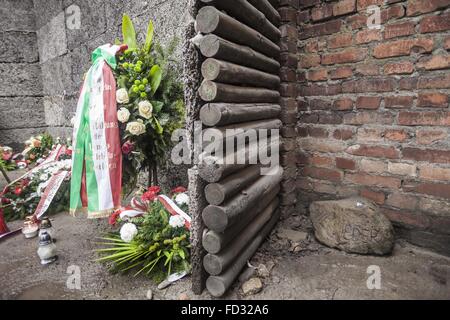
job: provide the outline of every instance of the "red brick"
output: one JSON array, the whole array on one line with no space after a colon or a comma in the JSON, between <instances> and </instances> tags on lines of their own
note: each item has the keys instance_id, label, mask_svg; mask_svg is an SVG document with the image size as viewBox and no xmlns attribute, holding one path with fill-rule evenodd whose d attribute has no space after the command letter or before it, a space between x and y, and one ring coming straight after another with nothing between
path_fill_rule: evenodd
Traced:
<instances>
[{"instance_id":1,"label":"red brick","mask_svg":"<svg viewBox=\"0 0 450 320\"><path fill-rule=\"evenodd\" d=\"M321 180L327 180L335 182L340 182L342 179L342 174L340 171L324 168L308 167L304 169L303 174L310 177Z\"/></svg>"},{"instance_id":2,"label":"red brick","mask_svg":"<svg viewBox=\"0 0 450 320\"><path fill-rule=\"evenodd\" d=\"M393 96L389 97L385 97L385 107L388 108L411 108L413 105L413 97L411 96Z\"/></svg>"},{"instance_id":3,"label":"red brick","mask_svg":"<svg viewBox=\"0 0 450 320\"><path fill-rule=\"evenodd\" d=\"M331 101L327 100L319 99L311 99L309 102L310 109L313 110L330 110L331 108Z\"/></svg>"},{"instance_id":4,"label":"red brick","mask_svg":"<svg viewBox=\"0 0 450 320\"><path fill-rule=\"evenodd\" d=\"M320 63L320 56L316 54L301 54L303 55L299 55L299 61L298 63L300 68L306 68L315 67L319 65Z\"/></svg>"},{"instance_id":5,"label":"red brick","mask_svg":"<svg viewBox=\"0 0 450 320\"><path fill-rule=\"evenodd\" d=\"M409 74L413 73L414 69L414 67L413 63L409 62L405 61L407 62L389 63L384 65L384 73L389 75L392 74Z\"/></svg>"},{"instance_id":6,"label":"red brick","mask_svg":"<svg viewBox=\"0 0 450 320\"><path fill-rule=\"evenodd\" d=\"M356 164L354 160L345 158L337 157L336 160L336 167L340 169L353 170L355 169L356 165Z\"/></svg>"},{"instance_id":7,"label":"red brick","mask_svg":"<svg viewBox=\"0 0 450 320\"><path fill-rule=\"evenodd\" d=\"M376 176L362 173L347 173L345 176L345 181L360 185L384 187L388 188L395 189L399 188L401 184L401 180L397 178L380 176Z\"/></svg>"},{"instance_id":8,"label":"red brick","mask_svg":"<svg viewBox=\"0 0 450 320\"><path fill-rule=\"evenodd\" d=\"M298 58L296 54L289 53L285 52L284 52L280 54L280 62L282 66L287 67L296 68L298 65Z\"/></svg>"},{"instance_id":9,"label":"red brick","mask_svg":"<svg viewBox=\"0 0 450 320\"><path fill-rule=\"evenodd\" d=\"M435 15L423 18L420 23L419 31L422 33L438 32L448 30L450 29L450 13L446 13L446 14L439 15Z\"/></svg>"},{"instance_id":10,"label":"red brick","mask_svg":"<svg viewBox=\"0 0 450 320\"><path fill-rule=\"evenodd\" d=\"M412 90L417 89L417 85L419 80L417 77L413 77L412 76L403 78L399 81L399 89L402 90Z\"/></svg>"},{"instance_id":11,"label":"red brick","mask_svg":"<svg viewBox=\"0 0 450 320\"><path fill-rule=\"evenodd\" d=\"M409 137L408 133L404 130L398 129L389 129L385 131L385 139L392 141L395 141L402 142L408 139Z\"/></svg>"},{"instance_id":12,"label":"red brick","mask_svg":"<svg viewBox=\"0 0 450 320\"><path fill-rule=\"evenodd\" d=\"M280 86L280 93L282 97L296 97L297 95L297 88L295 84L293 83L282 83Z\"/></svg>"},{"instance_id":13,"label":"red brick","mask_svg":"<svg viewBox=\"0 0 450 320\"><path fill-rule=\"evenodd\" d=\"M439 93L419 93L417 105L419 107L428 107L447 108L448 106L448 96L447 94Z\"/></svg>"},{"instance_id":14,"label":"red brick","mask_svg":"<svg viewBox=\"0 0 450 320\"><path fill-rule=\"evenodd\" d=\"M399 40L391 42L385 43L380 44L375 47L373 53L374 57L379 59L391 57L410 55L413 50L418 51L423 53L427 53L432 51L434 46L434 41L431 39L420 38L422 39L417 39Z\"/></svg>"},{"instance_id":15,"label":"red brick","mask_svg":"<svg viewBox=\"0 0 450 320\"><path fill-rule=\"evenodd\" d=\"M356 69L356 73L363 75L368 75L372 76L375 75L379 75L379 66L374 64L368 64L364 63L364 64L357 65Z\"/></svg>"},{"instance_id":16,"label":"red brick","mask_svg":"<svg viewBox=\"0 0 450 320\"><path fill-rule=\"evenodd\" d=\"M344 47L348 47L348 46L352 45L352 34L350 33L346 33L342 34L338 34L332 37L328 40L328 48L333 49Z\"/></svg>"},{"instance_id":17,"label":"red brick","mask_svg":"<svg viewBox=\"0 0 450 320\"><path fill-rule=\"evenodd\" d=\"M310 157L310 164L316 167L327 167L329 168L333 166L333 159L328 157L320 156L315 156L317 155Z\"/></svg>"},{"instance_id":18,"label":"red brick","mask_svg":"<svg viewBox=\"0 0 450 320\"><path fill-rule=\"evenodd\" d=\"M333 105L333 109L338 110L352 110L353 108L353 101L349 98L342 98L334 101Z\"/></svg>"},{"instance_id":19,"label":"red brick","mask_svg":"<svg viewBox=\"0 0 450 320\"><path fill-rule=\"evenodd\" d=\"M281 17L281 21L284 22L293 22L295 23L297 19L297 10L293 8L286 7L282 7L278 10L279 12Z\"/></svg>"},{"instance_id":20,"label":"red brick","mask_svg":"<svg viewBox=\"0 0 450 320\"><path fill-rule=\"evenodd\" d=\"M450 68L450 55L436 55L429 58L420 60L417 65L420 69L421 68L428 70L431 70L446 69Z\"/></svg>"},{"instance_id":21,"label":"red brick","mask_svg":"<svg viewBox=\"0 0 450 320\"><path fill-rule=\"evenodd\" d=\"M342 116L339 114L331 113L323 113L319 115L319 123L322 124L341 124L342 122Z\"/></svg>"},{"instance_id":22,"label":"red brick","mask_svg":"<svg viewBox=\"0 0 450 320\"><path fill-rule=\"evenodd\" d=\"M427 217L423 215L400 211L387 209L383 209L383 214L385 214L387 218L393 222L394 224L402 226L408 228L421 229L425 229L429 227L429 222Z\"/></svg>"},{"instance_id":23,"label":"red brick","mask_svg":"<svg viewBox=\"0 0 450 320\"><path fill-rule=\"evenodd\" d=\"M328 76L328 73L326 69L316 69L318 70L313 70L309 71L306 75L306 78L310 81L322 81L327 80Z\"/></svg>"},{"instance_id":24,"label":"red brick","mask_svg":"<svg viewBox=\"0 0 450 320\"><path fill-rule=\"evenodd\" d=\"M329 4L326 4L319 7L316 7L311 10L311 19L316 22L324 20L332 16L333 14L333 6Z\"/></svg>"},{"instance_id":25,"label":"red brick","mask_svg":"<svg viewBox=\"0 0 450 320\"><path fill-rule=\"evenodd\" d=\"M308 10L304 10L306 11L298 11L297 18L297 23L299 26L310 21L310 11Z\"/></svg>"},{"instance_id":26,"label":"red brick","mask_svg":"<svg viewBox=\"0 0 450 320\"><path fill-rule=\"evenodd\" d=\"M358 44L362 44L367 43L374 41L379 41L382 39L381 34L382 33L378 30L374 29L370 30L363 30L357 33L355 38L355 42Z\"/></svg>"},{"instance_id":27,"label":"red brick","mask_svg":"<svg viewBox=\"0 0 450 320\"><path fill-rule=\"evenodd\" d=\"M367 8L367 7L372 5L376 5L380 6L383 5L384 1L385 0L357 0L357 10L360 11L363 9Z\"/></svg>"},{"instance_id":28,"label":"red brick","mask_svg":"<svg viewBox=\"0 0 450 320\"><path fill-rule=\"evenodd\" d=\"M353 30L359 29L366 26L367 24L367 18L365 15L361 14L356 14L358 15L353 15L347 18L347 25L350 25Z\"/></svg>"},{"instance_id":29,"label":"red brick","mask_svg":"<svg viewBox=\"0 0 450 320\"><path fill-rule=\"evenodd\" d=\"M280 70L280 77L281 81L289 82L293 82L296 81L297 77L296 71L289 68L282 67Z\"/></svg>"},{"instance_id":30,"label":"red brick","mask_svg":"<svg viewBox=\"0 0 450 320\"><path fill-rule=\"evenodd\" d=\"M342 140L348 140L352 138L353 136L353 131L349 129L336 129L333 134L333 136L335 139Z\"/></svg>"},{"instance_id":31,"label":"red brick","mask_svg":"<svg viewBox=\"0 0 450 320\"><path fill-rule=\"evenodd\" d=\"M450 184L434 183L422 182L418 183L412 182L414 183L407 183L403 186L403 190L407 192L412 192L430 195L436 197L450 199Z\"/></svg>"},{"instance_id":32,"label":"red brick","mask_svg":"<svg viewBox=\"0 0 450 320\"><path fill-rule=\"evenodd\" d=\"M362 156L382 158L396 159L399 158L400 153L397 149L391 146L366 145L354 145L347 148L346 152L353 155Z\"/></svg>"},{"instance_id":33,"label":"red brick","mask_svg":"<svg viewBox=\"0 0 450 320\"><path fill-rule=\"evenodd\" d=\"M367 55L367 49L353 48L349 49L335 53L332 53L326 54L322 56L322 64L328 65L333 64L349 63L356 62L364 60Z\"/></svg>"},{"instance_id":34,"label":"red brick","mask_svg":"<svg viewBox=\"0 0 450 320\"><path fill-rule=\"evenodd\" d=\"M352 68L350 67L340 67L330 71L330 78L334 80L338 79L342 79L350 77L353 75Z\"/></svg>"},{"instance_id":35,"label":"red brick","mask_svg":"<svg viewBox=\"0 0 450 320\"><path fill-rule=\"evenodd\" d=\"M450 151L446 150L426 149L422 149L410 147L404 147L402 151L402 157L403 159L419 161L424 161L432 163L442 163L446 164L450 162Z\"/></svg>"},{"instance_id":36,"label":"red brick","mask_svg":"<svg viewBox=\"0 0 450 320\"><path fill-rule=\"evenodd\" d=\"M341 30L342 25L342 21L340 20L334 20L330 21L314 25L303 28L299 34L299 39L303 40L304 39L310 38L337 33Z\"/></svg>"},{"instance_id":37,"label":"red brick","mask_svg":"<svg viewBox=\"0 0 450 320\"><path fill-rule=\"evenodd\" d=\"M314 6L320 3L322 1L318 0L298 0L298 4L301 9Z\"/></svg>"},{"instance_id":38,"label":"red brick","mask_svg":"<svg viewBox=\"0 0 450 320\"><path fill-rule=\"evenodd\" d=\"M382 192L375 191L370 189L365 188L361 190L360 195L365 198L366 198L376 203L381 205L384 204L385 200L385 194Z\"/></svg>"},{"instance_id":39,"label":"red brick","mask_svg":"<svg viewBox=\"0 0 450 320\"><path fill-rule=\"evenodd\" d=\"M418 80L417 84L417 88L422 89L443 89L450 88L450 73L446 73L446 74L434 76L435 77L420 77Z\"/></svg>"},{"instance_id":40,"label":"red brick","mask_svg":"<svg viewBox=\"0 0 450 320\"><path fill-rule=\"evenodd\" d=\"M444 49L449 50L450 50L450 37L446 37L448 38L445 38L444 43Z\"/></svg>"},{"instance_id":41,"label":"red brick","mask_svg":"<svg viewBox=\"0 0 450 320\"><path fill-rule=\"evenodd\" d=\"M355 12L356 10L356 0L341 0L334 4L333 9L333 15L335 16L339 16Z\"/></svg>"},{"instance_id":42,"label":"red brick","mask_svg":"<svg viewBox=\"0 0 450 320\"><path fill-rule=\"evenodd\" d=\"M417 198L413 196L395 192L388 196L386 203L386 205L388 205L392 207L403 209L414 210L417 208L418 202L418 198Z\"/></svg>"},{"instance_id":43,"label":"red brick","mask_svg":"<svg viewBox=\"0 0 450 320\"><path fill-rule=\"evenodd\" d=\"M303 139L299 140L299 147L304 149L304 150L317 152L330 153L335 153L343 151L345 148L345 144L335 140L325 139L313 139L309 138L307 139Z\"/></svg>"},{"instance_id":44,"label":"red brick","mask_svg":"<svg viewBox=\"0 0 450 320\"><path fill-rule=\"evenodd\" d=\"M328 132L326 129L318 127L309 127L308 130L308 135L312 137L321 138L327 138L328 136Z\"/></svg>"},{"instance_id":45,"label":"red brick","mask_svg":"<svg viewBox=\"0 0 450 320\"><path fill-rule=\"evenodd\" d=\"M377 92L387 92L394 91L395 85L395 81L391 78L372 78L368 79L363 79L347 81L342 84L342 93L356 93Z\"/></svg>"},{"instance_id":46,"label":"red brick","mask_svg":"<svg viewBox=\"0 0 450 320\"><path fill-rule=\"evenodd\" d=\"M360 162L359 166L360 170L364 172L381 174L386 172L387 170L387 165L385 161L376 160L362 159Z\"/></svg>"},{"instance_id":47,"label":"red brick","mask_svg":"<svg viewBox=\"0 0 450 320\"><path fill-rule=\"evenodd\" d=\"M389 113L367 112L360 112L356 113L351 113L345 114L343 120L344 124L353 125L379 124L392 124L393 120L393 116ZM449 122L450 120L450 114L449 116Z\"/></svg>"},{"instance_id":48,"label":"red brick","mask_svg":"<svg viewBox=\"0 0 450 320\"><path fill-rule=\"evenodd\" d=\"M403 6L401 5L397 5L395 6L390 6L386 9L381 11L381 23L384 24L388 22L388 21L392 19L399 18L403 17L405 14L405 10Z\"/></svg>"},{"instance_id":49,"label":"red brick","mask_svg":"<svg viewBox=\"0 0 450 320\"><path fill-rule=\"evenodd\" d=\"M418 126L422 125L437 126L450 126L450 112L400 112L398 118L398 124L401 125Z\"/></svg>"},{"instance_id":50,"label":"red brick","mask_svg":"<svg viewBox=\"0 0 450 320\"><path fill-rule=\"evenodd\" d=\"M416 175L417 166L412 164L398 162L398 163L393 162L389 162L388 165L388 172L395 175L408 176L415 177Z\"/></svg>"},{"instance_id":51,"label":"red brick","mask_svg":"<svg viewBox=\"0 0 450 320\"><path fill-rule=\"evenodd\" d=\"M437 141L445 140L448 136L446 131L442 130L435 130L421 129L416 132L416 139L418 144L427 145L431 144Z\"/></svg>"},{"instance_id":52,"label":"red brick","mask_svg":"<svg viewBox=\"0 0 450 320\"><path fill-rule=\"evenodd\" d=\"M438 10L436 9L444 8L449 5L450 5L450 1L448 0L425 0L427 1L419 0L408 0L407 7L407 15L410 16L418 15L431 12Z\"/></svg>"},{"instance_id":53,"label":"red brick","mask_svg":"<svg viewBox=\"0 0 450 320\"><path fill-rule=\"evenodd\" d=\"M310 53L314 53L318 52L318 41L316 40L312 40L305 44L304 49L305 52Z\"/></svg>"},{"instance_id":54,"label":"red brick","mask_svg":"<svg viewBox=\"0 0 450 320\"><path fill-rule=\"evenodd\" d=\"M381 101L381 97L370 97L366 96L368 97L358 97L356 101L356 107L359 109L378 109L380 106Z\"/></svg>"},{"instance_id":55,"label":"red brick","mask_svg":"<svg viewBox=\"0 0 450 320\"><path fill-rule=\"evenodd\" d=\"M420 178L427 180L435 180L446 181L450 181L450 168L444 168L436 167L428 165L424 165L419 167L419 174Z\"/></svg>"},{"instance_id":56,"label":"red brick","mask_svg":"<svg viewBox=\"0 0 450 320\"><path fill-rule=\"evenodd\" d=\"M399 23L388 25L385 27L384 34L384 39L390 39L392 38L405 36L414 34L415 32L415 24L412 22L402 22L404 23Z\"/></svg>"},{"instance_id":57,"label":"red brick","mask_svg":"<svg viewBox=\"0 0 450 320\"><path fill-rule=\"evenodd\" d=\"M367 142L373 142L382 143L383 141L383 137L384 131L382 128L376 127L359 127L357 133L357 141L366 143Z\"/></svg>"}]
</instances>

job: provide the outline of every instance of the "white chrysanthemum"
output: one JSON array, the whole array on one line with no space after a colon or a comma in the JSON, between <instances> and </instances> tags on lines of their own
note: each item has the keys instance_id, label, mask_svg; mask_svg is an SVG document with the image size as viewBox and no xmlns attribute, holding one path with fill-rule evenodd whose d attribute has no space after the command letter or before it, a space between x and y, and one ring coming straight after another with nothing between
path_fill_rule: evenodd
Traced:
<instances>
[{"instance_id":1,"label":"white chrysanthemum","mask_svg":"<svg viewBox=\"0 0 450 320\"><path fill-rule=\"evenodd\" d=\"M49 179L49 175L46 173L44 173L40 175L39 179L40 181L44 181L44 182L48 180Z\"/></svg>"},{"instance_id":2,"label":"white chrysanthemum","mask_svg":"<svg viewBox=\"0 0 450 320\"><path fill-rule=\"evenodd\" d=\"M172 228L179 228L184 226L185 222L184 218L182 216L178 215L175 215L170 217L169 224Z\"/></svg>"},{"instance_id":3,"label":"white chrysanthemum","mask_svg":"<svg viewBox=\"0 0 450 320\"><path fill-rule=\"evenodd\" d=\"M129 103L129 96L127 90L123 88L117 90L116 95L116 99L119 104L124 104Z\"/></svg>"},{"instance_id":4,"label":"white chrysanthemum","mask_svg":"<svg viewBox=\"0 0 450 320\"><path fill-rule=\"evenodd\" d=\"M175 197L175 201L178 205L182 205L184 204L188 205L189 203L189 196L185 193L180 193Z\"/></svg>"},{"instance_id":5,"label":"white chrysanthemum","mask_svg":"<svg viewBox=\"0 0 450 320\"><path fill-rule=\"evenodd\" d=\"M135 236L137 235L138 231L136 226L132 223L125 223L120 230L120 234L121 238L123 241L128 243L132 241Z\"/></svg>"}]
</instances>

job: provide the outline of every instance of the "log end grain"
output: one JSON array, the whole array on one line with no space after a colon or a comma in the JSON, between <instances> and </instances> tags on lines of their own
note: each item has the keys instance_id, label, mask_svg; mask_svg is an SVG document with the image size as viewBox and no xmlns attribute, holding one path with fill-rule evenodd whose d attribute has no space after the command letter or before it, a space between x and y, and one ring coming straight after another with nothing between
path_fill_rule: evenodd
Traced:
<instances>
[{"instance_id":1,"label":"log end grain","mask_svg":"<svg viewBox=\"0 0 450 320\"><path fill-rule=\"evenodd\" d=\"M202 215L203 221L206 226L211 230L213 230L217 232L223 232L227 227L229 223L227 214L226 214L222 208L217 206L209 205L203 210Z\"/></svg>"},{"instance_id":2,"label":"log end grain","mask_svg":"<svg viewBox=\"0 0 450 320\"><path fill-rule=\"evenodd\" d=\"M215 276L221 274L223 270L223 265L220 260L216 255L210 254L206 254L203 260L203 264L206 271L211 275Z\"/></svg>"},{"instance_id":3,"label":"log end grain","mask_svg":"<svg viewBox=\"0 0 450 320\"><path fill-rule=\"evenodd\" d=\"M200 43L200 50L203 56L208 57L206 58L214 57L219 52L220 48L220 42L219 38L215 35L210 34L203 37Z\"/></svg>"},{"instance_id":4,"label":"log end grain","mask_svg":"<svg viewBox=\"0 0 450 320\"><path fill-rule=\"evenodd\" d=\"M206 104L201 108L200 113L199 115L200 119L205 126L214 126L218 124L221 121L222 115L221 109L216 105L212 104Z\"/></svg>"},{"instance_id":5,"label":"log end grain","mask_svg":"<svg viewBox=\"0 0 450 320\"><path fill-rule=\"evenodd\" d=\"M209 204L215 205L219 205L224 202L226 194L220 184L214 183L210 183L212 184L208 184L205 188L205 197Z\"/></svg>"},{"instance_id":6,"label":"log end grain","mask_svg":"<svg viewBox=\"0 0 450 320\"><path fill-rule=\"evenodd\" d=\"M224 295L227 289L225 284L224 283L220 278L212 276L211 276L207 278L206 284L207 290L215 297L220 297Z\"/></svg>"},{"instance_id":7,"label":"log end grain","mask_svg":"<svg viewBox=\"0 0 450 320\"><path fill-rule=\"evenodd\" d=\"M204 81L203 81L199 89L199 94L203 101L208 102L214 101L215 100L217 96L218 90L216 83L206 80Z\"/></svg>"},{"instance_id":8,"label":"log end grain","mask_svg":"<svg viewBox=\"0 0 450 320\"><path fill-rule=\"evenodd\" d=\"M219 14L220 12L215 8L211 6L205 6L199 10L198 14L196 18L197 24L197 28L199 32L207 34L207 33L211 33L216 30L219 24L220 19Z\"/></svg>"}]
</instances>

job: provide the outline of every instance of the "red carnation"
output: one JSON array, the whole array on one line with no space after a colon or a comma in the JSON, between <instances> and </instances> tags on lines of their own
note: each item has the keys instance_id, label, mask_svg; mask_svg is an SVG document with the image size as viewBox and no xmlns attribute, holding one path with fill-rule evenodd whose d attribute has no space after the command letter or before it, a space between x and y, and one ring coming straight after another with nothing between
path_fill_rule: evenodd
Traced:
<instances>
[{"instance_id":1,"label":"red carnation","mask_svg":"<svg viewBox=\"0 0 450 320\"><path fill-rule=\"evenodd\" d=\"M7 205L10 204L11 200L10 202L10 199L6 198L1 198L1 202L3 205Z\"/></svg>"},{"instance_id":2,"label":"red carnation","mask_svg":"<svg viewBox=\"0 0 450 320\"><path fill-rule=\"evenodd\" d=\"M122 150L123 154L127 155L131 153L134 149L134 144L129 141L125 142L122 146Z\"/></svg>"},{"instance_id":3,"label":"red carnation","mask_svg":"<svg viewBox=\"0 0 450 320\"><path fill-rule=\"evenodd\" d=\"M152 192L156 194L158 194L161 190L162 189L158 186L151 186L148 190L148 192Z\"/></svg>"},{"instance_id":4,"label":"red carnation","mask_svg":"<svg viewBox=\"0 0 450 320\"><path fill-rule=\"evenodd\" d=\"M173 194L183 193L187 191L187 189L181 186L175 188L170 192Z\"/></svg>"},{"instance_id":5,"label":"red carnation","mask_svg":"<svg viewBox=\"0 0 450 320\"><path fill-rule=\"evenodd\" d=\"M17 187L16 186L14 193L16 194L14 195L20 196L23 190L21 189L23 188Z\"/></svg>"},{"instance_id":6,"label":"red carnation","mask_svg":"<svg viewBox=\"0 0 450 320\"><path fill-rule=\"evenodd\" d=\"M143 201L147 201L151 202L155 200L157 196L158 195L154 192L152 191L148 191L142 195L141 200Z\"/></svg>"},{"instance_id":7,"label":"red carnation","mask_svg":"<svg viewBox=\"0 0 450 320\"><path fill-rule=\"evenodd\" d=\"M116 223L118 218L119 218L121 212L122 211L118 210L116 211L110 216L108 221L110 225L114 226Z\"/></svg>"},{"instance_id":8,"label":"red carnation","mask_svg":"<svg viewBox=\"0 0 450 320\"><path fill-rule=\"evenodd\" d=\"M71 156L73 151L71 150L73 149L66 149L65 154L69 156Z\"/></svg>"}]
</instances>

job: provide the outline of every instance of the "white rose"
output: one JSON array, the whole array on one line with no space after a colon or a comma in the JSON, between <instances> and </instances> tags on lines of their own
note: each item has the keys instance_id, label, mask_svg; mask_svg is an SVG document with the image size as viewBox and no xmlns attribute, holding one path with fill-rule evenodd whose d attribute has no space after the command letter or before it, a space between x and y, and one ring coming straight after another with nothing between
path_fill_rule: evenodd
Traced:
<instances>
[{"instance_id":1,"label":"white rose","mask_svg":"<svg viewBox=\"0 0 450 320\"><path fill-rule=\"evenodd\" d=\"M152 115L153 108L152 104L148 101L141 101L140 103L139 101L138 107L140 116L141 116L146 119L150 119Z\"/></svg>"},{"instance_id":2,"label":"white rose","mask_svg":"<svg viewBox=\"0 0 450 320\"><path fill-rule=\"evenodd\" d=\"M120 234L121 238L123 241L128 243L132 241L135 236L137 235L138 231L136 226L132 223L127 223L123 225L120 230Z\"/></svg>"},{"instance_id":3,"label":"white rose","mask_svg":"<svg viewBox=\"0 0 450 320\"><path fill-rule=\"evenodd\" d=\"M173 228L179 228L184 226L185 222L184 218L182 216L178 215L173 215L175 216L171 216L169 220L169 225Z\"/></svg>"},{"instance_id":4,"label":"white rose","mask_svg":"<svg viewBox=\"0 0 450 320\"><path fill-rule=\"evenodd\" d=\"M139 120L135 122L131 122L127 124L126 129L128 131L132 134L138 136L143 134L146 132L146 128L142 121Z\"/></svg>"},{"instance_id":5,"label":"white rose","mask_svg":"<svg viewBox=\"0 0 450 320\"><path fill-rule=\"evenodd\" d=\"M116 95L116 99L119 104L125 104L129 102L129 98L127 90L123 88L117 90Z\"/></svg>"},{"instance_id":6,"label":"white rose","mask_svg":"<svg viewBox=\"0 0 450 320\"><path fill-rule=\"evenodd\" d=\"M128 109L124 108L120 108L117 113L118 120L123 123L126 123L129 119L130 117L130 113Z\"/></svg>"},{"instance_id":7,"label":"white rose","mask_svg":"<svg viewBox=\"0 0 450 320\"><path fill-rule=\"evenodd\" d=\"M39 178L40 181L44 181L44 182L48 180L49 177L48 174L44 173L45 174L41 174Z\"/></svg>"},{"instance_id":8,"label":"white rose","mask_svg":"<svg viewBox=\"0 0 450 320\"><path fill-rule=\"evenodd\" d=\"M180 193L175 197L175 201L178 205L182 205L184 204L188 205L189 203L189 196L185 193Z\"/></svg>"}]
</instances>

